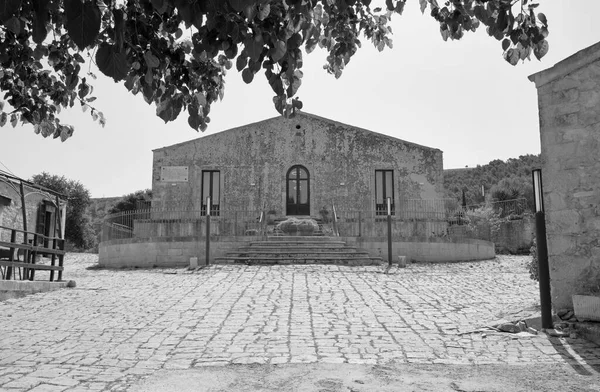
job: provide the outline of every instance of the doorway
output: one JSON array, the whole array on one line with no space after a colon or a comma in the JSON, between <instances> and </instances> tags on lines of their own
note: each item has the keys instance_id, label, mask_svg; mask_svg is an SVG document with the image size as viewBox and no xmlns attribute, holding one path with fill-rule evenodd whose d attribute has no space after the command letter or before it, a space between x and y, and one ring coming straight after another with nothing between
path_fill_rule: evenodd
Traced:
<instances>
[{"instance_id":1,"label":"doorway","mask_svg":"<svg viewBox=\"0 0 600 392\"><path fill-rule=\"evenodd\" d=\"M286 177L287 188L286 197L287 204L286 207L286 215L310 215L310 181L308 169L300 165L294 165L288 171Z\"/></svg>"}]
</instances>

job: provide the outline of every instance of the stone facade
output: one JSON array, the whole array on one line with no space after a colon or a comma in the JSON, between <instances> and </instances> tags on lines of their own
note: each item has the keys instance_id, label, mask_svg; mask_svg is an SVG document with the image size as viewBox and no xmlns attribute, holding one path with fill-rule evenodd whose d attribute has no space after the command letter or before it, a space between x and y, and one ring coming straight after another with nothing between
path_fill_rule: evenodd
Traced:
<instances>
[{"instance_id":1,"label":"stone facade","mask_svg":"<svg viewBox=\"0 0 600 392\"><path fill-rule=\"evenodd\" d=\"M600 268L600 165L599 154L600 132L600 42L579 52L550 68L528 77L535 83L538 93L542 159L543 163L542 173L547 227L547 236L553 307L558 308L572 307L571 297L577 290L578 280L586 267L593 266Z\"/></svg>"},{"instance_id":2,"label":"stone facade","mask_svg":"<svg viewBox=\"0 0 600 392\"><path fill-rule=\"evenodd\" d=\"M306 215L317 216L323 207L330 209L333 203L337 208L374 211L376 205L376 174L378 170L391 171L393 186L388 182L388 194L396 204L405 199L428 199L441 198L443 194L442 151L426 147L305 113L301 113L291 119L278 117L211 135L187 142L154 150L153 167L153 208L167 208L200 210L206 199L207 188L203 189L203 178L208 179L207 171L219 171L218 181L213 179L214 185L219 187L218 202L221 209L258 211L264 207L278 216L293 215ZM299 165L307 178L308 192L305 196L309 207L299 213L290 209L290 177L296 174L291 168ZM303 196L299 194L297 203Z\"/></svg>"},{"instance_id":3,"label":"stone facade","mask_svg":"<svg viewBox=\"0 0 600 392\"><path fill-rule=\"evenodd\" d=\"M55 221L56 208L55 207L55 195L49 193L39 189L31 184L24 184L27 225L27 231L53 235L58 234ZM19 180L7 177L0 174L0 226L23 230L23 216ZM0 241L9 241L11 234L9 230L4 229L0 229ZM66 203L61 199L61 208L66 208ZM64 218L62 224L62 232L64 236ZM22 237L20 233L18 237L21 241Z\"/></svg>"}]
</instances>

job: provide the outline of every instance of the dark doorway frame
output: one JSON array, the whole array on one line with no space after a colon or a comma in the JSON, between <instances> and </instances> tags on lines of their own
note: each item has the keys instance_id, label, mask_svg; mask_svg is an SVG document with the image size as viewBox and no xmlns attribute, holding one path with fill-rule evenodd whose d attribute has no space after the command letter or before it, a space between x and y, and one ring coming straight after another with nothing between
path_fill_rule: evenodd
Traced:
<instances>
[{"instance_id":1,"label":"dark doorway frame","mask_svg":"<svg viewBox=\"0 0 600 392\"><path fill-rule=\"evenodd\" d=\"M310 216L310 174L307 168L301 165L294 165L287 171L286 178L286 215Z\"/></svg>"}]
</instances>

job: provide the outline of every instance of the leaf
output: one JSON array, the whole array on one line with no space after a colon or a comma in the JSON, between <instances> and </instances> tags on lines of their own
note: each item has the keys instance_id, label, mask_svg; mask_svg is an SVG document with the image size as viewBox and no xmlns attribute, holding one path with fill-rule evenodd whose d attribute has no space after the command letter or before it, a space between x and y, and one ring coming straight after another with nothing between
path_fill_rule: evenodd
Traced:
<instances>
[{"instance_id":1,"label":"leaf","mask_svg":"<svg viewBox=\"0 0 600 392\"><path fill-rule=\"evenodd\" d=\"M250 69L246 68L242 71L242 77L243 81L247 84L249 84L252 82L254 75Z\"/></svg>"},{"instance_id":2,"label":"leaf","mask_svg":"<svg viewBox=\"0 0 600 392\"><path fill-rule=\"evenodd\" d=\"M175 120L178 116L182 108L181 99L176 96L175 97L167 98L160 102L157 106L157 115L166 122Z\"/></svg>"},{"instance_id":3,"label":"leaf","mask_svg":"<svg viewBox=\"0 0 600 392\"><path fill-rule=\"evenodd\" d=\"M395 7L394 4L392 0L386 0L386 4L387 10L392 11L396 8Z\"/></svg>"},{"instance_id":4,"label":"leaf","mask_svg":"<svg viewBox=\"0 0 600 392\"><path fill-rule=\"evenodd\" d=\"M274 62L278 62L285 56L287 48L286 45L287 44L283 41L279 41L279 40L275 42L274 47L270 49L270 52L271 58Z\"/></svg>"},{"instance_id":5,"label":"leaf","mask_svg":"<svg viewBox=\"0 0 600 392\"><path fill-rule=\"evenodd\" d=\"M270 4L268 3L264 4L261 4L259 7L258 15L258 19L262 21L268 17L270 13Z\"/></svg>"},{"instance_id":6,"label":"leaf","mask_svg":"<svg viewBox=\"0 0 600 392\"><path fill-rule=\"evenodd\" d=\"M255 37L248 37L244 42L246 52L250 58L254 61L258 60L261 54L263 47L263 42L262 35L259 34Z\"/></svg>"},{"instance_id":7,"label":"leaf","mask_svg":"<svg viewBox=\"0 0 600 392\"><path fill-rule=\"evenodd\" d=\"M243 70L246 66L248 62L248 57L241 54L237 57L236 62L236 68L238 71L239 72Z\"/></svg>"},{"instance_id":8,"label":"leaf","mask_svg":"<svg viewBox=\"0 0 600 392\"><path fill-rule=\"evenodd\" d=\"M302 79L303 73L299 70L295 70L292 78L292 82L289 86L287 90L287 94L289 98L295 95L300 86L302 82L301 77Z\"/></svg>"},{"instance_id":9,"label":"leaf","mask_svg":"<svg viewBox=\"0 0 600 392\"><path fill-rule=\"evenodd\" d=\"M126 57L124 53L115 51L116 47L106 43L102 43L99 47L96 53L96 63L101 72L117 81L124 79L126 77L129 70Z\"/></svg>"},{"instance_id":10,"label":"leaf","mask_svg":"<svg viewBox=\"0 0 600 392\"><path fill-rule=\"evenodd\" d=\"M20 34L21 28L21 23L18 17L13 17L4 23L6 27L16 35Z\"/></svg>"},{"instance_id":11,"label":"leaf","mask_svg":"<svg viewBox=\"0 0 600 392\"><path fill-rule=\"evenodd\" d=\"M166 123L170 120L173 114L173 109L171 104L172 100L170 99L166 99L162 101L157 105L156 114Z\"/></svg>"},{"instance_id":12,"label":"leaf","mask_svg":"<svg viewBox=\"0 0 600 392\"><path fill-rule=\"evenodd\" d=\"M152 4L159 14L165 13L168 8L169 3L165 0L152 0Z\"/></svg>"},{"instance_id":13,"label":"leaf","mask_svg":"<svg viewBox=\"0 0 600 392\"><path fill-rule=\"evenodd\" d=\"M547 19L545 15L546 14L540 13L539 12L537 16L539 21L545 26L547 26Z\"/></svg>"},{"instance_id":14,"label":"leaf","mask_svg":"<svg viewBox=\"0 0 600 392\"><path fill-rule=\"evenodd\" d=\"M101 13L95 1L93 2L77 0L64 0L64 7L67 20L66 27L68 34L78 47L82 50L93 44L100 31L101 17Z\"/></svg>"},{"instance_id":15,"label":"leaf","mask_svg":"<svg viewBox=\"0 0 600 392\"><path fill-rule=\"evenodd\" d=\"M47 8L49 1L47 0L39 0L34 2L33 1L34 13L32 23L32 38L35 43L40 44L44 41L47 35L47 24L49 17L48 9Z\"/></svg>"},{"instance_id":16,"label":"leaf","mask_svg":"<svg viewBox=\"0 0 600 392\"><path fill-rule=\"evenodd\" d=\"M520 54L518 50L510 48L504 55L505 60L514 66L517 64L520 58Z\"/></svg>"},{"instance_id":17,"label":"leaf","mask_svg":"<svg viewBox=\"0 0 600 392\"><path fill-rule=\"evenodd\" d=\"M503 51L505 51L510 47L511 43L509 39L507 38L505 38L502 42L502 47Z\"/></svg>"},{"instance_id":18,"label":"leaf","mask_svg":"<svg viewBox=\"0 0 600 392\"><path fill-rule=\"evenodd\" d=\"M301 45L303 40L302 36L298 33L295 33L288 39L287 44L288 49L291 50L299 48Z\"/></svg>"},{"instance_id":19,"label":"leaf","mask_svg":"<svg viewBox=\"0 0 600 392\"><path fill-rule=\"evenodd\" d=\"M152 51L146 51L144 54L144 58L149 68L155 68L159 66L160 64L160 60L155 56L150 52Z\"/></svg>"},{"instance_id":20,"label":"leaf","mask_svg":"<svg viewBox=\"0 0 600 392\"><path fill-rule=\"evenodd\" d=\"M123 50L124 33L125 25L124 18L124 14L123 10L119 9L114 9L113 14L115 23L114 34L114 38L115 44L119 52Z\"/></svg>"},{"instance_id":21,"label":"leaf","mask_svg":"<svg viewBox=\"0 0 600 392\"><path fill-rule=\"evenodd\" d=\"M74 131L74 130L73 126L68 125L66 126L60 126L60 138L63 143L65 141L73 135Z\"/></svg>"},{"instance_id":22,"label":"leaf","mask_svg":"<svg viewBox=\"0 0 600 392\"><path fill-rule=\"evenodd\" d=\"M21 6L21 0L0 0L0 22L4 23L14 16L17 12Z\"/></svg>"},{"instance_id":23,"label":"leaf","mask_svg":"<svg viewBox=\"0 0 600 392\"><path fill-rule=\"evenodd\" d=\"M446 29L444 29L440 28L440 32L444 41L447 41L450 36L450 30Z\"/></svg>"},{"instance_id":24,"label":"leaf","mask_svg":"<svg viewBox=\"0 0 600 392\"><path fill-rule=\"evenodd\" d=\"M419 0L420 4L420 9L423 14L424 14L424 12L427 6L427 0Z\"/></svg>"},{"instance_id":25,"label":"leaf","mask_svg":"<svg viewBox=\"0 0 600 392\"><path fill-rule=\"evenodd\" d=\"M190 114L188 117L188 123L190 126L192 128L196 130L201 126L202 122L202 117L196 114Z\"/></svg>"},{"instance_id":26,"label":"leaf","mask_svg":"<svg viewBox=\"0 0 600 392\"><path fill-rule=\"evenodd\" d=\"M207 100L204 94L200 92L196 93L198 94L195 94L198 104L198 105L203 107L207 105Z\"/></svg>"},{"instance_id":27,"label":"leaf","mask_svg":"<svg viewBox=\"0 0 600 392\"><path fill-rule=\"evenodd\" d=\"M15 114L11 114L10 118L10 122L13 128L16 127L18 120L17 116Z\"/></svg>"},{"instance_id":28,"label":"leaf","mask_svg":"<svg viewBox=\"0 0 600 392\"><path fill-rule=\"evenodd\" d=\"M254 0L228 0L229 3L236 12L240 12L244 11L248 7L255 5L256 1Z\"/></svg>"},{"instance_id":29,"label":"leaf","mask_svg":"<svg viewBox=\"0 0 600 392\"><path fill-rule=\"evenodd\" d=\"M3 112L0 115L0 127L4 127L2 126L6 125L8 117L7 113Z\"/></svg>"},{"instance_id":30,"label":"leaf","mask_svg":"<svg viewBox=\"0 0 600 392\"><path fill-rule=\"evenodd\" d=\"M547 43L549 42L544 39L534 46L533 50L535 57L539 60L546 55L549 49L549 44Z\"/></svg>"}]
</instances>

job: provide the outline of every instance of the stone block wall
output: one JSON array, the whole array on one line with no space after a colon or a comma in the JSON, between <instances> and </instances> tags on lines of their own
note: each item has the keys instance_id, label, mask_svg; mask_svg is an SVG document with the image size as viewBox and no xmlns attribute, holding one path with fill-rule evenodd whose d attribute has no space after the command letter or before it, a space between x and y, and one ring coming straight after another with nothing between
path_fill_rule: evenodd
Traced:
<instances>
[{"instance_id":1,"label":"stone block wall","mask_svg":"<svg viewBox=\"0 0 600 392\"><path fill-rule=\"evenodd\" d=\"M587 266L600 267L600 123L600 42L579 52L546 70L530 76L538 91L543 184L552 295L553 308L572 308L571 295L577 293L578 280Z\"/></svg>"},{"instance_id":2,"label":"stone block wall","mask_svg":"<svg viewBox=\"0 0 600 392\"><path fill-rule=\"evenodd\" d=\"M266 209L275 211L277 216L286 215L286 174L293 165L302 165L308 170L310 177L310 215L317 216L323 207L331 208L332 202L339 208L371 211L375 209L375 170L392 170L394 177L394 198L396 203L403 199L430 199L441 198L443 194L443 168L441 151L301 112L293 120L279 117L225 131L187 142L154 150L153 167L153 208L173 208L199 210L202 202L202 170L220 170L221 209L260 211L266 203ZM179 167L185 169L188 176L180 181L161 181L162 167Z\"/></svg>"},{"instance_id":3,"label":"stone block wall","mask_svg":"<svg viewBox=\"0 0 600 392\"><path fill-rule=\"evenodd\" d=\"M115 240L102 242L99 246L99 266L110 268L139 267L143 268L162 267L188 267L191 257L198 257L198 265L205 265L205 240L197 237L174 237L172 238L146 238ZM494 244L486 241L467 239L431 239L414 237L400 240L393 240L393 259L396 263L399 256L407 256L410 260L420 262L455 262L493 259L495 255ZM387 237L338 237L349 245L365 250L372 256L378 256L387 261ZM210 250L211 260L224 254L254 240L264 240L264 237L232 237L220 236L211 239Z\"/></svg>"},{"instance_id":4,"label":"stone block wall","mask_svg":"<svg viewBox=\"0 0 600 392\"><path fill-rule=\"evenodd\" d=\"M0 196L2 196L4 201L0 206L0 226L3 226L23 230L23 219L21 197L18 184L10 184L4 181L0 181ZM34 190L26 186L25 191L27 197L25 197L27 221L27 230L35 233L38 216L38 210L41 203L48 198L38 193L33 193ZM10 241L10 231L0 229L0 239L3 241ZM17 240L22 242L22 235L18 234Z\"/></svg>"}]
</instances>

